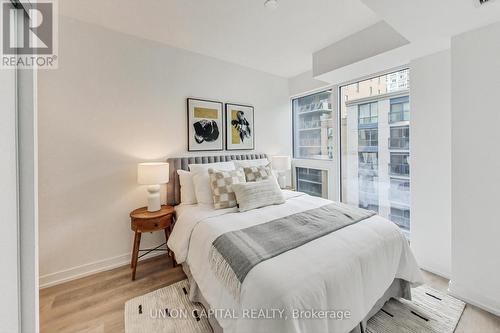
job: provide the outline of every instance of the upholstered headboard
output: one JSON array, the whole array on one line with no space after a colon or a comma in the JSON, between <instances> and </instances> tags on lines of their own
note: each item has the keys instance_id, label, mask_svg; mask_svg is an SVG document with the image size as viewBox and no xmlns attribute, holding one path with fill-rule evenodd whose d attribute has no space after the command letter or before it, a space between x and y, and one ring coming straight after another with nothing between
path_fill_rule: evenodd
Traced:
<instances>
[{"instance_id":1,"label":"upholstered headboard","mask_svg":"<svg viewBox=\"0 0 500 333\"><path fill-rule=\"evenodd\" d=\"M267 158L267 154L243 154L241 155L226 155L204 156L177 157L173 158L168 158L170 176L169 177L170 181L167 185L167 204L172 205L176 205L181 202L180 189L179 177L177 173L178 169L188 170L188 164L198 164L222 162L236 160L247 160Z\"/></svg>"}]
</instances>

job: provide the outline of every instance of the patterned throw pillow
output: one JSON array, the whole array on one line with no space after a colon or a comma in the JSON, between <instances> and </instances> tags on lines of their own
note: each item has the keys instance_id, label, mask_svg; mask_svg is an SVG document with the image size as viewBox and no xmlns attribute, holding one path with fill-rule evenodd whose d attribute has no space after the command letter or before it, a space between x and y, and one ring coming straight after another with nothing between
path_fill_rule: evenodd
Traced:
<instances>
[{"instance_id":1,"label":"patterned throw pillow","mask_svg":"<svg viewBox=\"0 0 500 333\"><path fill-rule=\"evenodd\" d=\"M232 184L245 183L245 175L241 169L228 171L217 170L213 169L208 170L214 205L215 209L219 209L235 207L237 206L236 198L234 192L231 187Z\"/></svg>"},{"instance_id":2,"label":"patterned throw pillow","mask_svg":"<svg viewBox=\"0 0 500 333\"><path fill-rule=\"evenodd\" d=\"M252 166L250 167L246 167L242 170L244 170L245 177L247 182L256 182L268 179L272 177L273 176L272 171L269 166Z\"/></svg>"}]
</instances>

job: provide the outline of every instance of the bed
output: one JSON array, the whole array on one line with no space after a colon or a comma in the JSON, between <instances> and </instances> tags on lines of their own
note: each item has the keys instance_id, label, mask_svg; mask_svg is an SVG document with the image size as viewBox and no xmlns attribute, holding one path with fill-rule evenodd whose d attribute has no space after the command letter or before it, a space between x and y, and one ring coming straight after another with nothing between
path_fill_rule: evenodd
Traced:
<instances>
[{"instance_id":1,"label":"bed","mask_svg":"<svg viewBox=\"0 0 500 333\"><path fill-rule=\"evenodd\" d=\"M384 218L375 215L349 226L326 235L260 263L250 271L241 287L240 298L236 299L210 268L208 257L213 241L222 234L260 224L326 205L331 201L297 192L284 191L285 203L242 212L234 208L215 210L210 204L176 205L177 221L167 244L175 254L177 262L181 264L189 279L191 300L203 303L206 309L211 309L216 316L209 319L215 332L234 333L267 332L282 333L352 332L363 331L368 319L377 312L390 297L402 297L411 299L410 286L422 283L422 276L407 241L397 226ZM167 193L167 202L174 205L180 203L180 193L176 169L188 170L188 164L264 158L263 154L247 154L169 159L171 173Z\"/></svg>"}]
</instances>

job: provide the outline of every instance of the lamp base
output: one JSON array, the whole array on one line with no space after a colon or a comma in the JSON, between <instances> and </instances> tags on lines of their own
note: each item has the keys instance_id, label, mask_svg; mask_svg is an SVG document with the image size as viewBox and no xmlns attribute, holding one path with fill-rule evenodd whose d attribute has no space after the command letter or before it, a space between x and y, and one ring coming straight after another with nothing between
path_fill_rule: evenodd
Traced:
<instances>
[{"instance_id":1,"label":"lamp base","mask_svg":"<svg viewBox=\"0 0 500 333\"><path fill-rule=\"evenodd\" d=\"M161 210L160 191L160 185L150 185L147 190L148 192L148 206L147 210L150 212L155 212Z\"/></svg>"},{"instance_id":2,"label":"lamp base","mask_svg":"<svg viewBox=\"0 0 500 333\"><path fill-rule=\"evenodd\" d=\"M279 171L278 174L278 183L281 189L284 189L286 186L286 173L282 171Z\"/></svg>"}]
</instances>

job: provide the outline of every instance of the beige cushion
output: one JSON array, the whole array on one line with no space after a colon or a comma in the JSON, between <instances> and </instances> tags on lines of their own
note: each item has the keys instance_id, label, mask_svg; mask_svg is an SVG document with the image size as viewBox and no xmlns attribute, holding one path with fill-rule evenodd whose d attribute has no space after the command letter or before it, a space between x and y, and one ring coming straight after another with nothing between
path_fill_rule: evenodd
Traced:
<instances>
[{"instance_id":1,"label":"beige cushion","mask_svg":"<svg viewBox=\"0 0 500 333\"><path fill-rule=\"evenodd\" d=\"M277 204L281 204L285 202L284 197L275 177L273 177L262 181L241 183L232 185L232 191L234 191L240 212L247 211L253 209Z\"/></svg>"},{"instance_id":2,"label":"beige cushion","mask_svg":"<svg viewBox=\"0 0 500 333\"><path fill-rule=\"evenodd\" d=\"M267 166L250 166L244 168L245 177L247 182L253 182L265 180L270 178L273 177L272 170Z\"/></svg>"},{"instance_id":3,"label":"beige cushion","mask_svg":"<svg viewBox=\"0 0 500 333\"><path fill-rule=\"evenodd\" d=\"M197 202L203 204L213 204L213 200L208 171L211 168L219 170L234 170L235 168L234 163L231 161L227 162L223 162L203 164L189 164L189 168L193 175L193 181L196 198Z\"/></svg>"},{"instance_id":4,"label":"beige cushion","mask_svg":"<svg viewBox=\"0 0 500 333\"><path fill-rule=\"evenodd\" d=\"M232 188L235 184L244 183L245 181L245 175L241 169L227 171L221 170L209 169L208 172L212 191L213 201L215 209L219 209L235 207L237 205L235 196L234 192Z\"/></svg>"}]
</instances>

